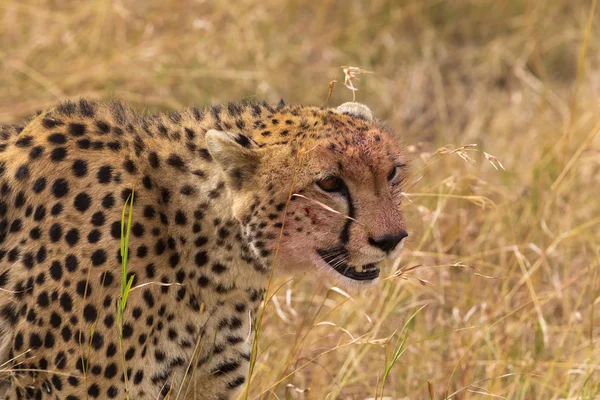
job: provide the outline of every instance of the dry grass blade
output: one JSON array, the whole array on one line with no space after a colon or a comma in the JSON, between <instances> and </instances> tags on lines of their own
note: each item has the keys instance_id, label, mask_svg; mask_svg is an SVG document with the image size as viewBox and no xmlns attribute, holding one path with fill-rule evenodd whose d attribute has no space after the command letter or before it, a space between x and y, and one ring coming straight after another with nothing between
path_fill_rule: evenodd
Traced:
<instances>
[{"instance_id":1,"label":"dry grass blade","mask_svg":"<svg viewBox=\"0 0 600 400\"><path fill-rule=\"evenodd\" d=\"M358 80L358 76L362 74L370 74L374 72L362 69L358 67L348 66L339 67L343 70L344 76L344 86L345 86L352 91L353 99L354 102L356 98L355 93L358 89L354 85L354 80Z\"/></svg>"},{"instance_id":2,"label":"dry grass blade","mask_svg":"<svg viewBox=\"0 0 600 400\"><path fill-rule=\"evenodd\" d=\"M317 200L311 199L305 196L300 194L295 193L291 196L304 199L312 203L317 205L325 210L340 216L346 219L351 220L356 223L360 225L364 225L358 221L357 220L338 211Z\"/></svg>"},{"instance_id":3,"label":"dry grass blade","mask_svg":"<svg viewBox=\"0 0 600 400\"><path fill-rule=\"evenodd\" d=\"M483 152L486 158L495 169L498 170L500 169L505 170L504 166L503 165L498 158L486 152Z\"/></svg>"}]
</instances>

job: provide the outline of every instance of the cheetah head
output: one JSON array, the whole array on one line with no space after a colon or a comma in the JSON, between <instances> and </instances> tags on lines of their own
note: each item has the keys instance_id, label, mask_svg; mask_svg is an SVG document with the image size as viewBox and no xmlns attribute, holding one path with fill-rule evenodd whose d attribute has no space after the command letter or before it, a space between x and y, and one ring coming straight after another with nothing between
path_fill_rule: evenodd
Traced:
<instances>
[{"instance_id":1,"label":"cheetah head","mask_svg":"<svg viewBox=\"0 0 600 400\"><path fill-rule=\"evenodd\" d=\"M264 264L270 266L276 256L276 269L307 272L316 269L334 277L344 285L372 283L380 276L380 261L397 257L408 234L400 208L402 199L401 186L406 174L406 157L396 138L375 119L367 107L357 103L346 103L335 109L302 108L291 111L285 108L276 111L269 117L268 136L259 132L225 132L213 130L207 132L206 139L209 151L222 169L231 192L234 216L240 221L245 239L256 255Z\"/></svg>"}]
</instances>

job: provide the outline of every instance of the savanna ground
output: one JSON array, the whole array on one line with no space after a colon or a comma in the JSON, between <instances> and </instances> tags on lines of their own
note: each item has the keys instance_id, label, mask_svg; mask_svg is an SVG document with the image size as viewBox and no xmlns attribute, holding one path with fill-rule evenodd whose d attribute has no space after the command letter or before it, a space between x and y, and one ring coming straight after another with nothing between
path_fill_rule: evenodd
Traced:
<instances>
[{"instance_id":1,"label":"savanna ground","mask_svg":"<svg viewBox=\"0 0 600 400\"><path fill-rule=\"evenodd\" d=\"M600 236L600 11L591 0L457 0L281 1L92 0L86 1L0 0L0 122L9 123L68 97L119 98L151 111L253 98L307 104L325 105L330 80L337 79L329 105L352 100L352 92L343 86L342 64L375 72L358 76L356 97L397 130L413 155L413 176L407 184L405 208L411 235L404 256L384 269L382 283L348 297L345 293L308 277L273 283L280 288L268 305L259 335L258 361L251 380L249 398L330 399L411 398L600 399L600 309Z\"/></svg>"}]
</instances>

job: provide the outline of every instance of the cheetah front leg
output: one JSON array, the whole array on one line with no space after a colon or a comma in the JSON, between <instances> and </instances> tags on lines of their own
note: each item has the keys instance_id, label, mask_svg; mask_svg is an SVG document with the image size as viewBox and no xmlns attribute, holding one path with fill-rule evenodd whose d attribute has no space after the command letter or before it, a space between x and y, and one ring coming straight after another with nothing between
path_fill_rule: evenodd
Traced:
<instances>
[{"instance_id":1,"label":"cheetah front leg","mask_svg":"<svg viewBox=\"0 0 600 400\"><path fill-rule=\"evenodd\" d=\"M236 336L226 336L224 341L217 343L196 361L196 371L189 376L186 390L187 396L181 398L197 400L225 400L236 399L246 381L249 366L250 354L250 343L238 342Z\"/></svg>"}]
</instances>

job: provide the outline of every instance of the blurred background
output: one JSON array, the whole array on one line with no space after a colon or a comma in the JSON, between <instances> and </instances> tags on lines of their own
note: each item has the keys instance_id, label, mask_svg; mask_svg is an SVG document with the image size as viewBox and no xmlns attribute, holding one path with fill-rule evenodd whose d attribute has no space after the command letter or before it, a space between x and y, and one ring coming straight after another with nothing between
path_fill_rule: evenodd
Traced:
<instances>
[{"instance_id":1,"label":"blurred background","mask_svg":"<svg viewBox=\"0 0 600 400\"><path fill-rule=\"evenodd\" d=\"M385 268L381 284L352 295L306 276L274 285L280 288L268 304L260 336L258 360L249 387L250 398L295 399L472 399L600 399L600 97L600 8L591 0L372 0L368 1L186 0L0 0L0 123L12 123L66 98L121 99L148 111L253 99L324 106L332 79L336 80L329 106L352 100L352 92L344 86L343 66L355 66L374 73L357 75L355 99L368 105L377 116L388 121L411 152L413 176L407 184L405 208L411 236L403 257Z\"/></svg>"}]
</instances>

